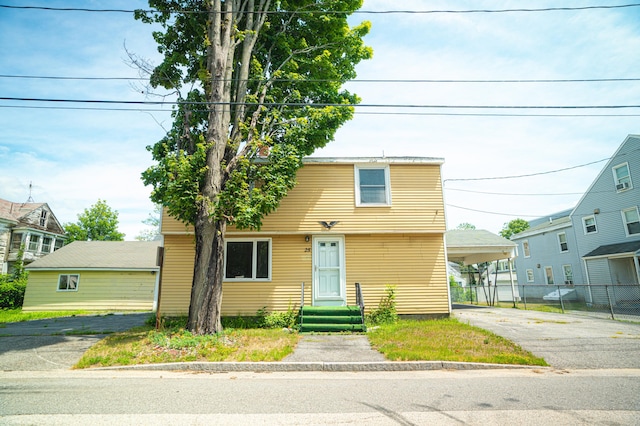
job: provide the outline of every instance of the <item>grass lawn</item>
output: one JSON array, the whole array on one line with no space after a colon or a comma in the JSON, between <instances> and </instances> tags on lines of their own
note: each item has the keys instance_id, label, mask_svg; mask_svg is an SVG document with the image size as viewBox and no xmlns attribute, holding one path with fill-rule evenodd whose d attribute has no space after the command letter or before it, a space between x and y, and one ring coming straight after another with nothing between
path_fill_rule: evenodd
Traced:
<instances>
[{"instance_id":1,"label":"grass lawn","mask_svg":"<svg viewBox=\"0 0 640 426\"><path fill-rule=\"evenodd\" d=\"M301 336L281 329L241 328L226 328L223 334L216 336L195 336L184 330L183 321L167 323L165 327L158 331L148 326L110 335L89 349L74 368L81 368L156 363L195 361L219 362L224 361L279 361L292 352ZM546 362L507 340L482 329L470 326L451 318L442 320L404 321L380 326L367 333L372 346L392 361L429 360L547 366Z\"/></svg>"},{"instance_id":2,"label":"grass lawn","mask_svg":"<svg viewBox=\"0 0 640 426\"><path fill-rule=\"evenodd\" d=\"M22 312L21 307L16 309L0 309L0 326L5 323L14 322L20 322L41 319L46 319L51 318L84 315L91 313L92 312L79 310L73 311L64 311L42 312Z\"/></svg>"}]
</instances>

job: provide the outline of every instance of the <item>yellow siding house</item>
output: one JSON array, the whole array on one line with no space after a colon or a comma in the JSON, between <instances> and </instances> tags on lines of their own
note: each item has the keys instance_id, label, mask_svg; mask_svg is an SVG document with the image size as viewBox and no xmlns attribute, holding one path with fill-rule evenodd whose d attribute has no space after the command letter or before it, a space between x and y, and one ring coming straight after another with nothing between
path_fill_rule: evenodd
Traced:
<instances>
[{"instance_id":1,"label":"yellow siding house","mask_svg":"<svg viewBox=\"0 0 640 426\"><path fill-rule=\"evenodd\" d=\"M149 242L131 241L118 242L112 241L76 241L28 265L25 269L30 271L23 304L23 311L88 310L116 310L120 311L135 310L155 310L157 289L159 281L159 269L157 265L157 252L160 242L156 241Z\"/></svg>"},{"instance_id":2,"label":"yellow siding house","mask_svg":"<svg viewBox=\"0 0 640 426\"><path fill-rule=\"evenodd\" d=\"M297 175L297 185L281 202L277 210L264 218L261 231L240 231L229 227L226 237L225 264L225 280L223 284L223 315L254 315L261 307L274 312L300 307L302 294L305 305L322 306L356 305L355 283L360 283L367 311L376 308L388 285L396 286L397 312L402 315L441 316L450 314L444 235L446 230L441 179L442 158L390 157L386 158L307 158ZM184 314L188 311L194 259L194 240L192 228L165 215L162 219L162 231L165 246L159 312L164 315Z\"/></svg>"}]
</instances>

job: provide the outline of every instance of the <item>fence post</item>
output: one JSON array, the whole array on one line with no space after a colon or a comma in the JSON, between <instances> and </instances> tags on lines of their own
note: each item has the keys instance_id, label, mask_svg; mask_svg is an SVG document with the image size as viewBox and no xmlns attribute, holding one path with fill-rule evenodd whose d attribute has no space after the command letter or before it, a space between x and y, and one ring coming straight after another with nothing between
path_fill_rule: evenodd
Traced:
<instances>
[{"instance_id":1,"label":"fence post","mask_svg":"<svg viewBox=\"0 0 640 426\"><path fill-rule=\"evenodd\" d=\"M560 290L560 285L557 285L558 294L559 296L559 300L561 305L561 309L563 314L565 313L563 300L562 298L562 294Z\"/></svg>"},{"instance_id":2,"label":"fence post","mask_svg":"<svg viewBox=\"0 0 640 426\"><path fill-rule=\"evenodd\" d=\"M609 292L609 286L607 285L605 285L605 293L606 291L609 306L611 315L613 320L615 320L615 317L612 303L611 298Z\"/></svg>"}]
</instances>

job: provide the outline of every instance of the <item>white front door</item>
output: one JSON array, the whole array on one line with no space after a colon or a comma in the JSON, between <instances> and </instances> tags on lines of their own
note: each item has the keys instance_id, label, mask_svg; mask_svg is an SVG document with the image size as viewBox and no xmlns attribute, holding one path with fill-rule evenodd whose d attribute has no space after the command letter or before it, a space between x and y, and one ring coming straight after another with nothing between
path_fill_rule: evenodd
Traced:
<instances>
[{"instance_id":1,"label":"white front door","mask_svg":"<svg viewBox=\"0 0 640 426\"><path fill-rule=\"evenodd\" d=\"M340 236L334 236L330 237L314 237L314 275L313 304L317 306L341 306L346 304L345 292L346 286L345 261L344 250L344 238Z\"/></svg>"}]
</instances>

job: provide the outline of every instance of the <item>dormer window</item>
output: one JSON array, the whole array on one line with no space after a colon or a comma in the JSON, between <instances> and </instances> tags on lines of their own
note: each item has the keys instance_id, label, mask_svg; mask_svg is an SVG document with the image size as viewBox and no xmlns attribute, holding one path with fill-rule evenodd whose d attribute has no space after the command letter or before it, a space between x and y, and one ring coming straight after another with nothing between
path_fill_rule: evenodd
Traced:
<instances>
[{"instance_id":1,"label":"dormer window","mask_svg":"<svg viewBox=\"0 0 640 426\"><path fill-rule=\"evenodd\" d=\"M40 219L40 226L42 227L46 227L47 217L47 212L46 210L42 210L41 212Z\"/></svg>"},{"instance_id":2,"label":"dormer window","mask_svg":"<svg viewBox=\"0 0 640 426\"><path fill-rule=\"evenodd\" d=\"M632 188L632 184L630 174L628 163L623 163L613 168L614 181L617 192L625 191Z\"/></svg>"}]
</instances>

